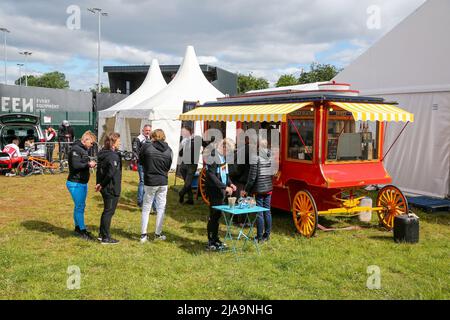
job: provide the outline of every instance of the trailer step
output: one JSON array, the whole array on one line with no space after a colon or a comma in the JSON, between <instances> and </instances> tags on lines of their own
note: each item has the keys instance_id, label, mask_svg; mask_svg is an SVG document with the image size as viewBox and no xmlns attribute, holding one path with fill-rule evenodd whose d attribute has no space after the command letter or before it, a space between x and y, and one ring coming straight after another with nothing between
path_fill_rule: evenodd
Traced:
<instances>
[{"instance_id":1,"label":"trailer step","mask_svg":"<svg viewBox=\"0 0 450 320\"><path fill-rule=\"evenodd\" d=\"M434 198L425 196L421 196L419 197L407 197L407 198L409 205L410 205L423 210L429 213L440 212L450 211L450 200L444 199Z\"/></svg>"}]
</instances>

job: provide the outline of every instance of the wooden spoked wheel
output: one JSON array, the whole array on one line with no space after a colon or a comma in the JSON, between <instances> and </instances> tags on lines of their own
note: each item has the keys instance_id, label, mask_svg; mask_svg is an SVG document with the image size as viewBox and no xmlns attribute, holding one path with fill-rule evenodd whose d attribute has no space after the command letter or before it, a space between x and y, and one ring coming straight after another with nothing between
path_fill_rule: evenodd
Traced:
<instances>
[{"instance_id":1,"label":"wooden spoked wheel","mask_svg":"<svg viewBox=\"0 0 450 320\"><path fill-rule=\"evenodd\" d=\"M381 225L388 230L392 230L394 226L394 217L401 215L408 214L408 206L407 199L399 189L393 186L387 186L379 191L377 199L377 207L382 207L385 209L378 212L379 220Z\"/></svg>"},{"instance_id":2,"label":"wooden spoked wheel","mask_svg":"<svg viewBox=\"0 0 450 320\"><path fill-rule=\"evenodd\" d=\"M209 200L206 193L206 188L205 184L206 180L206 168L203 168L201 171L199 178L198 188L200 192L203 202L209 206L210 204Z\"/></svg>"},{"instance_id":3,"label":"wooden spoked wheel","mask_svg":"<svg viewBox=\"0 0 450 320\"><path fill-rule=\"evenodd\" d=\"M308 238L313 237L316 231L318 223L318 214L317 207L313 198L311 194L307 190L302 190L297 193L295 197L293 202L293 206L292 210L294 223L297 231L304 236Z\"/></svg>"}]
</instances>

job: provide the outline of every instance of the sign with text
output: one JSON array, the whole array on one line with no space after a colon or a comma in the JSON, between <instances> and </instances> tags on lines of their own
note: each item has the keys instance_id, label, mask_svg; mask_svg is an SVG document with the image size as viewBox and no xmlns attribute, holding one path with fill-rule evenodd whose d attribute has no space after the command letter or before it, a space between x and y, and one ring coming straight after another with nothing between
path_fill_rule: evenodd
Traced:
<instances>
[{"instance_id":1,"label":"sign with text","mask_svg":"<svg viewBox=\"0 0 450 320\"><path fill-rule=\"evenodd\" d=\"M88 92L76 91L64 89L55 89L35 87L28 87L13 85L0 85L0 113L31 113L51 111L80 112L92 112L92 93Z\"/></svg>"}]
</instances>

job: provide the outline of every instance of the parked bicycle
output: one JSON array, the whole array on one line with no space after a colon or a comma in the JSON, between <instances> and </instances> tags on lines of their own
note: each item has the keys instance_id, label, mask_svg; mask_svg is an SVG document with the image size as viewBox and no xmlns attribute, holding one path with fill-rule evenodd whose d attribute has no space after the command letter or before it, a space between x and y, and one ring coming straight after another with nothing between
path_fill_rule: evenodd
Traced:
<instances>
[{"instance_id":1,"label":"parked bicycle","mask_svg":"<svg viewBox=\"0 0 450 320\"><path fill-rule=\"evenodd\" d=\"M49 162L47 159L30 155L31 149L28 149L26 158L23 162L19 164L17 170L20 176L24 177L29 176L35 174L47 174L45 173L55 174L59 169L59 163L55 162L56 161Z\"/></svg>"}]
</instances>

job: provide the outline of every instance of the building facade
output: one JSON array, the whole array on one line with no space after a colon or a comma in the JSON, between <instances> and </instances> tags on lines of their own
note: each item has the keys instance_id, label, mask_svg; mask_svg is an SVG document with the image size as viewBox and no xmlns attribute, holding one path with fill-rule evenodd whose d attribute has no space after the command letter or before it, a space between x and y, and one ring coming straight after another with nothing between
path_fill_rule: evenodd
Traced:
<instances>
[{"instance_id":1,"label":"building facade","mask_svg":"<svg viewBox=\"0 0 450 320\"><path fill-rule=\"evenodd\" d=\"M132 66L106 66L102 69L108 73L109 83L111 91L115 93L119 92L123 94L130 94L137 90L143 82L148 72L150 65L134 65ZM215 66L205 65L200 65L200 67L207 79L220 91L231 96L237 94L237 74L228 71ZM176 74L180 66L178 65L161 65L160 68L164 78L168 84Z\"/></svg>"}]
</instances>

